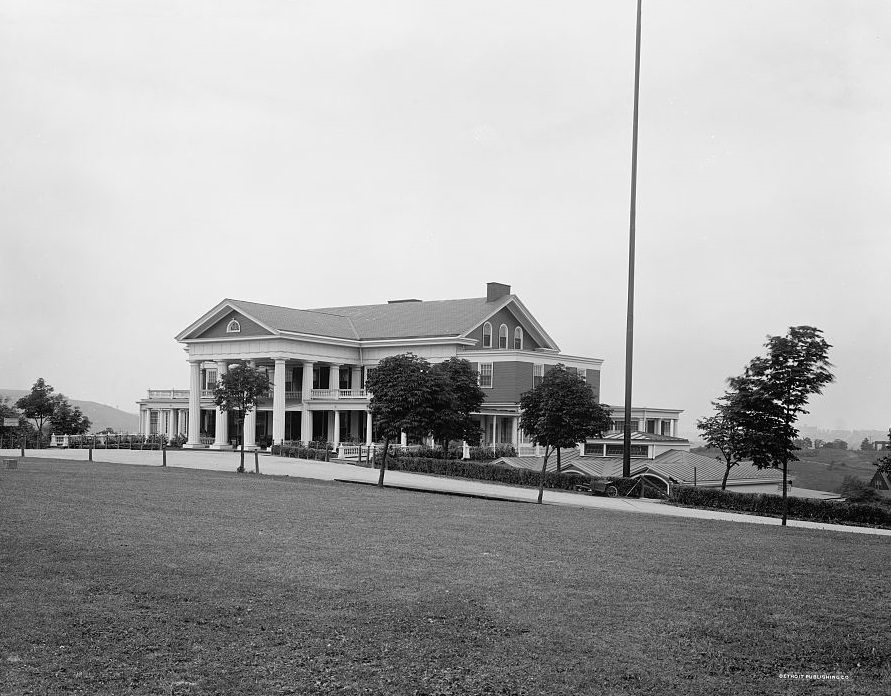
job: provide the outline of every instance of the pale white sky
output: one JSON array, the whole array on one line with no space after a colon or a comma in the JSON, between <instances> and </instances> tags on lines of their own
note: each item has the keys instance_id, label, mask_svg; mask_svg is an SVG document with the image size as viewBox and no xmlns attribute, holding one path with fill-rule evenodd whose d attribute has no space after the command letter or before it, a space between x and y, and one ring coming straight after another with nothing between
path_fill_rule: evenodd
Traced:
<instances>
[{"instance_id":1,"label":"pale white sky","mask_svg":"<svg viewBox=\"0 0 891 696\"><path fill-rule=\"evenodd\" d=\"M147 388L187 388L188 366L173 336L225 296L298 307L481 296L487 281L507 282L567 353L604 358L603 399L622 404L635 1L378 1L0 0L0 387L28 389L39 375L72 398L95 400L132 411ZM644 0L639 176L634 403L682 409L685 432L771 335L798 323L818 326L832 345L837 378L801 422L828 427L886 428L891 425L888 299L891 203L891 5L885 0Z\"/></svg>"}]
</instances>

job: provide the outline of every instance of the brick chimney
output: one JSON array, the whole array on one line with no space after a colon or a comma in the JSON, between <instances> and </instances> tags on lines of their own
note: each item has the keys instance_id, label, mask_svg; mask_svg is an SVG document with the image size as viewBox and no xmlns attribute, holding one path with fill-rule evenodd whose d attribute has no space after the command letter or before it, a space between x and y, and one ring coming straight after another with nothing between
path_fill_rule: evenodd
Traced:
<instances>
[{"instance_id":1,"label":"brick chimney","mask_svg":"<svg viewBox=\"0 0 891 696\"><path fill-rule=\"evenodd\" d=\"M494 282L489 282L487 285L487 302L492 302L497 300L510 294L512 286Z\"/></svg>"}]
</instances>

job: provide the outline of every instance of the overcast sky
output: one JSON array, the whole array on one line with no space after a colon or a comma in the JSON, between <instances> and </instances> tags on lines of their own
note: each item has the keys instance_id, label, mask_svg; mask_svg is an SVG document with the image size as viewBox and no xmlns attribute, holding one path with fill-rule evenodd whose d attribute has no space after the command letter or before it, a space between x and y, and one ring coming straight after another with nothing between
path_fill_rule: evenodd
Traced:
<instances>
[{"instance_id":1,"label":"overcast sky","mask_svg":"<svg viewBox=\"0 0 891 696\"><path fill-rule=\"evenodd\" d=\"M604 358L602 400L622 404L623 386L635 1L325 1L0 0L0 387L27 389L40 376L72 398L100 401L132 412L148 388L188 388L188 365L173 336L226 296L301 308L382 302L407 296L430 300L482 296L487 281L507 282L567 354ZM634 404L683 409L681 429L688 432L770 335L802 323L820 327L831 344L836 379L801 422L826 427L886 429L891 423L891 328L888 281L891 246L891 3L883 0L644 0L638 200Z\"/></svg>"}]
</instances>

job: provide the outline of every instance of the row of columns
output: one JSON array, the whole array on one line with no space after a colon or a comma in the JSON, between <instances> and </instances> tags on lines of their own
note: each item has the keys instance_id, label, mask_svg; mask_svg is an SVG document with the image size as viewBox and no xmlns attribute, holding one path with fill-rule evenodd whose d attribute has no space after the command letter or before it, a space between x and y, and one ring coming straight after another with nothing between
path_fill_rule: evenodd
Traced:
<instances>
[{"instance_id":1,"label":"row of columns","mask_svg":"<svg viewBox=\"0 0 891 696\"><path fill-rule=\"evenodd\" d=\"M284 440L286 403L286 359L277 357L274 361L273 386L273 408L272 441L277 442ZM189 424L187 447L201 447L200 430L201 361L190 361ZM301 436L304 441L312 440L312 412L306 406L306 401L313 388L313 377L314 361L302 361L303 372L301 389L304 396L304 406L301 417ZM226 412L216 408L216 436L212 448L228 448L228 420ZM245 447L256 447L256 410L252 410L245 418L244 427ZM329 364L329 390L339 390L341 364ZM352 366L351 384L362 384L362 366ZM228 372L228 361L216 361L218 380ZM334 409L334 421L333 428L335 439L339 439L340 427L340 412ZM367 440L371 444L371 414L366 412ZM246 361L250 367L255 367L254 361Z\"/></svg>"},{"instance_id":2,"label":"row of columns","mask_svg":"<svg viewBox=\"0 0 891 696\"><path fill-rule=\"evenodd\" d=\"M158 420L157 433L165 434L169 436L177 435L186 431L187 419L188 412L186 409L174 408L162 408L156 409L146 408L141 411L141 418L140 429L143 434L147 435L151 434L151 421L152 413L158 413ZM169 414L169 427L164 429L164 413Z\"/></svg>"}]
</instances>

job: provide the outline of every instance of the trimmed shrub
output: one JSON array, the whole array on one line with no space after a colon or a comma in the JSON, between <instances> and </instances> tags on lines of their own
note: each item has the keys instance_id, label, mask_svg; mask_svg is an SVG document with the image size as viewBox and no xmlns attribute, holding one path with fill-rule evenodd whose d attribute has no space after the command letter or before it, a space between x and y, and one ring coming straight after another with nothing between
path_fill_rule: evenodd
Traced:
<instances>
[{"instance_id":1,"label":"trimmed shrub","mask_svg":"<svg viewBox=\"0 0 891 696\"><path fill-rule=\"evenodd\" d=\"M878 526L891 528L891 510L880 505L849 503L837 501L805 498L789 497L787 512L788 518L817 522ZM712 488L687 486L674 486L669 498L670 502L694 507L744 512L768 516L782 516L782 496L773 494L739 493Z\"/></svg>"}]
</instances>

